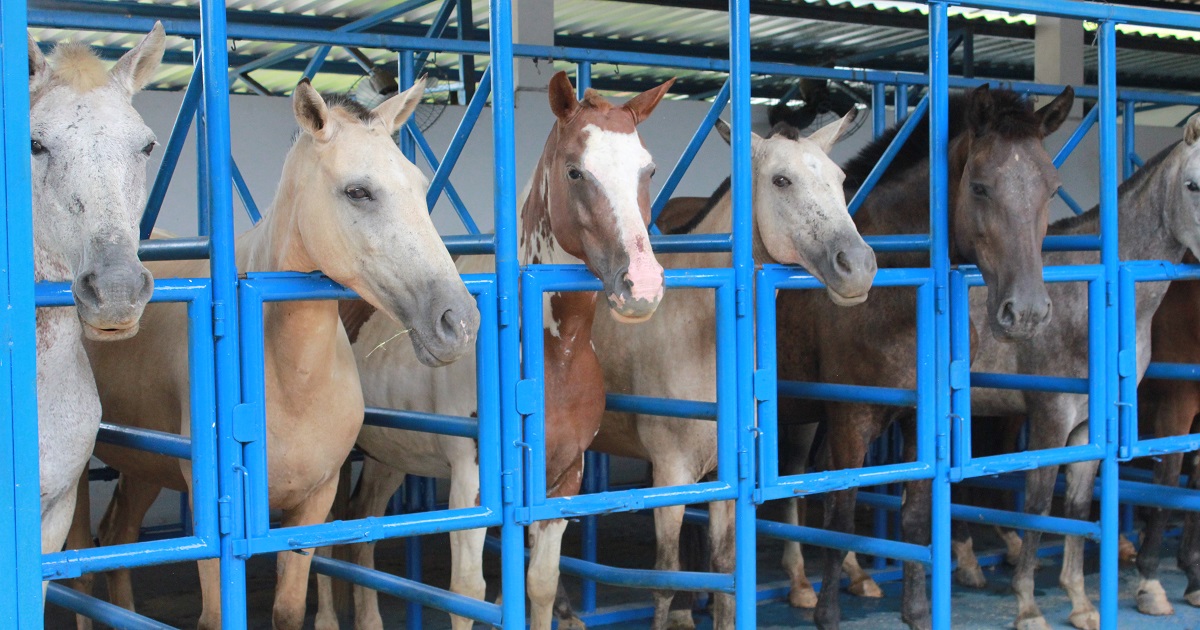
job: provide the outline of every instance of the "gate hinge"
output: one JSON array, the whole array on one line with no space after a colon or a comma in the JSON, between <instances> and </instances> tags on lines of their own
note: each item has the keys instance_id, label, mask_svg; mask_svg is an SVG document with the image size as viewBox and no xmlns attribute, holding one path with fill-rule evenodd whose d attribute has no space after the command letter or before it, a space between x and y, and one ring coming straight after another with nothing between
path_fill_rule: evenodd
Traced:
<instances>
[{"instance_id":1,"label":"gate hinge","mask_svg":"<svg viewBox=\"0 0 1200 630\"><path fill-rule=\"evenodd\" d=\"M765 401L772 400L776 398L778 388L775 369L773 368L765 368L754 371L754 394L757 401Z\"/></svg>"},{"instance_id":2,"label":"gate hinge","mask_svg":"<svg viewBox=\"0 0 1200 630\"><path fill-rule=\"evenodd\" d=\"M1132 377L1136 375L1137 367L1137 360L1136 351L1132 350L1122 350L1118 352L1118 373L1120 377Z\"/></svg>"},{"instance_id":3,"label":"gate hinge","mask_svg":"<svg viewBox=\"0 0 1200 630\"><path fill-rule=\"evenodd\" d=\"M951 362L949 368L949 379L951 390L964 390L970 387L970 361L960 359Z\"/></svg>"},{"instance_id":4,"label":"gate hinge","mask_svg":"<svg viewBox=\"0 0 1200 630\"><path fill-rule=\"evenodd\" d=\"M738 473L740 479L747 479L751 477L752 472L750 458L750 453L748 449L742 449L738 451Z\"/></svg>"},{"instance_id":5,"label":"gate hinge","mask_svg":"<svg viewBox=\"0 0 1200 630\"><path fill-rule=\"evenodd\" d=\"M541 407L544 396L542 389L542 381L539 379L522 379L516 383L516 393L515 400L518 413L522 415L530 415L541 411Z\"/></svg>"},{"instance_id":6,"label":"gate hinge","mask_svg":"<svg viewBox=\"0 0 1200 630\"><path fill-rule=\"evenodd\" d=\"M508 327L511 323L512 319L510 301L508 296L502 295L497 298L498 312L498 323L501 328Z\"/></svg>"},{"instance_id":7,"label":"gate hinge","mask_svg":"<svg viewBox=\"0 0 1200 630\"><path fill-rule=\"evenodd\" d=\"M227 319L226 314L225 302L217 300L212 303L212 308L213 336L216 338L223 338L226 334L225 328Z\"/></svg>"},{"instance_id":8,"label":"gate hinge","mask_svg":"<svg viewBox=\"0 0 1200 630\"><path fill-rule=\"evenodd\" d=\"M748 313L748 301L747 292L744 287L736 287L735 294L736 316L740 318L742 317L746 317Z\"/></svg>"},{"instance_id":9,"label":"gate hinge","mask_svg":"<svg viewBox=\"0 0 1200 630\"><path fill-rule=\"evenodd\" d=\"M935 289L935 304L936 312L940 314L948 311L948 292L946 286L937 286Z\"/></svg>"},{"instance_id":10,"label":"gate hinge","mask_svg":"<svg viewBox=\"0 0 1200 630\"><path fill-rule=\"evenodd\" d=\"M262 427L265 423L261 407L253 403L244 403L234 406L232 417L232 436L237 442L245 444L254 442L262 439Z\"/></svg>"},{"instance_id":11,"label":"gate hinge","mask_svg":"<svg viewBox=\"0 0 1200 630\"><path fill-rule=\"evenodd\" d=\"M515 495L515 491L513 479L514 477L513 471L509 470L505 470L501 473L502 495L502 502L505 504L512 504L516 502Z\"/></svg>"},{"instance_id":12,"label":"gate hinge","mask_svg":"<svg viewBox=\"0 0 1200 630\"><path fill-rule=\"evenodd\" d=\"M218 499L218 522L220 534L230 534L232 530L231 499L227 495Z\"/></svg>"}]
</instances>

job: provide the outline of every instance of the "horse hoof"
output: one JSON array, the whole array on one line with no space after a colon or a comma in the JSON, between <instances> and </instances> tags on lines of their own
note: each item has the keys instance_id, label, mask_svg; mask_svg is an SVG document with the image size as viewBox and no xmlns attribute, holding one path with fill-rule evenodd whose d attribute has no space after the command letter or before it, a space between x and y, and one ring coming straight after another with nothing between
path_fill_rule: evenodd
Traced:
<instances>
[{"instance_id":1,"label":"horse hoof","mask_svg":"<svg viewBox=\"0 0 1200 630\"><path fill-rule=\"evenodd\" d=\"M854 595L869 598L883 598L883 593L879 586L872 578L864 576L860 579L853 582L849 587L849 592Z\"/></svg>"},{"instance_id":2,"label":"horse hoof","mask_svg":"<svg viewBox=\"0 0 1200 630\"><path fill-rule=\"evenodd\" d=\"M558 630L586 630L586 624L577 617L573 616L565 619L556 619Z\"/></svg>"},{"instance_id":3,"label":"horse hoof","mask_svg":"<svg viewBox=\"0 0 1200 630\"><path fill-rule=\"evenodd\" d=\"M1080 630L1099 630L1100 622L1098 611L1093 609L1084 611L1071 613L1069 620L1072 626Z\"/></svg>"},{"instance_id":4,"label":"horse hoof","mask_svg":"<svg viewBox=\"0 0 1200 630\"><path fill-rule=\"evenodd\" d=\"M694 630L696 626L691 611L687 610L672 610L668 615L666 626L666 630Z\"/></svg>"},{"instance_id":5,"label":"horse hoof","mask_svg":"<svg viewBox=\"0 0 1200 630\"><path fill-rule=\"evenodd\" d=\"M1194 607L1200 607L1200 590L1198 590L1185 594L1185 599L1188 603L1190 605Z\"/></svg>"},{"instance_id":6,"label":"horse hoof","mask_svg":"<svg viewBox=\"0 0 1200 630\"><path fill-rule=\"evenodd\" d=\"M1133 543L1121 535L1119 542L1118 552L1119 556L1119 565L1122 567L1128 567L1133 566L1136 562L1138 553Z\"/></svg>"},{"instance_id":7,"label":"horse hoof","mask_svg":"<svg viewBox=\"0 0 1200 630\"><path fill-rule=\"evenodd\" d=\"M1015 625L1016 630L1051 630L1044 617L1040 616L1022 619L1018 619Z\"/></svg>"},{"instance_id":8,"label":"horse hoof","mask_svg":"<svg viewBox=\"0 0 1200 630\"><path fill-rule=\"evenodd\" d=\"M1147 615L1163 616L1175 614L1163 588L1158 580L1147 580L1142 583L1137 592L1137 607L1140 612Z\"/></svg>"},{"instance_id":9,"label":"horse hoof","mask_svg":"<svg viewBox=\"0 0 1200 630\"><path fill-rule=\"evenodd\" d=\"M814 589L810 584L806 587L793 587L789 593L788 600L790 607L805 609L812 609L816 607L818 599Z\"/></svg>"},{"instance_id":10,"label":"horse hoof","mask_svg":"<svg viewBox=\"0 0 1200 630\"><path fill-rule=\"evenodd\" d=\"M330 616L326 616L318 615L314 625L314 630L341 630L336 615Z\"/></svg>"},{"instance_id":11,"label":"horse hoof","mask_svg":"<svg viewBox=\"0 0 1200 630\"><path fill-rule=\"evenodd\" d=\"M983 588L987 585L987 581L980 567L976 566L969 568L960 567L955 570L954 575L955 582L963 586L971 588Z\"/></svg>"}]
</instances>

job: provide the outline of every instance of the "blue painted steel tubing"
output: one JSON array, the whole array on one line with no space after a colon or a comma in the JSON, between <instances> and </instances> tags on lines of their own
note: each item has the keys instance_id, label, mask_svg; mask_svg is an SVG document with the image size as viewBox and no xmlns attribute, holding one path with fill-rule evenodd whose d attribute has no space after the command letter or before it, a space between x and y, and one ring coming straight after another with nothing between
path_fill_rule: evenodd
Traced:
<instances>
[{"instance_id":1,"label":"blue painted steel tubing","mask_svg":"<svg viewBox=\"0 0 1200 630\"><path fill-rule=\"evenodd\" d=\"M908 543L880 539L804 526L792 525L766 520L756 520L756 532L767 537L798 542L808 545L837 548L864 554L875 555L927 564L931 562L930 548Z\"/></svg>"},{"instance_id":2,"label":"blue painted steel tubing","mask_svg":"<svg viewBox=\"0 0 1200 630\"><path fill-rule=\"evenodd\" d=\"M312 569L319 573L350 582L402 599L492 625L502 625L500 606L381 572L368 569L355 564L317 555L312 558Z\"/></svg>"},{"instance_id":3,"label":"blue painted steel tubing","mask_svg":"<svg viewBox=\"0 0 1200 630\"><path fill-rule=\"evenodd\" d=\"M423 412L367 407L364 419L364 424L381 427L423 432L477 439L479 435L479 424L478 419Z\"/></svg>"},{"instance_id":4,"label":"blue painted steel tubing","mask_svg":"<svg viewBox=\"0 0 1200 630\"><path fill-rule=\"evenodd\" d=\"M168 456L186 460L191 460L191 443L189 439L176 434L125 426L102 423L97 438L97 442L157 453Z\"/></svg>"},{"instance_id":5,"label":"blue painted steel tubing","mask_svg":"<svg viewBox=\"0 0 1200 630\"><path fill-rule=\"evenodd\" d=\"M1085 521L972 506L968 505L951 504L951 517L955 520L1023 529L1031 529L1063 535L1072 535L1083 536L1093 540L1099 540L1100 530L1096 523ZM877 508L899 512L902 506L902 497L882 493L866 492L860 490L856 495L859 503Z\"/></svg>"},{"instance_id":6,"label":"blue painted steel tubing","mask_svg":"<svg viewBox=\"0 0 1200 630\"><path fill-rule=\"evenodd\" d=\"M174 630L171 626L159 622L103 600L85 595L61 584L53 583L47 585L46 596L47 602L67 609L112 627L127 630Z\"/></svg>"},{"instance_id":7,"label":"blue painted steel tubing","mask_svg":"<svg viewBox=\"0 0 1200 630\"><path fill-rule=\"evenodd\" d=\"M659 416L692 419L717 420L717 403L712 403L700 401L680 400L623 394L611 394L606 395L606 410L616 412L636 413Z\"/></svg>"}]
</instances>

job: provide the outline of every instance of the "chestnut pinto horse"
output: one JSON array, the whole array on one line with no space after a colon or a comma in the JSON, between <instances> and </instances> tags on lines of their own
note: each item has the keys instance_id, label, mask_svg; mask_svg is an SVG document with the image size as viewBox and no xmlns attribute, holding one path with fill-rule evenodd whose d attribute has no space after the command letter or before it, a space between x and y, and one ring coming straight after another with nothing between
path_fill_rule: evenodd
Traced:
<instances>
[{"instance_id":1,"label":"chestnut pinto horse","mask_svg":"<svg viewBox=\"0 0 1200 630\"><path fill-rule=\"evenodd\" d=\"M163 55L165 36L160 23L109 71L88 47L73 44L59 45L47 61L32 36L28 40L31 144L31 173L34 235L34 271L37 281L71 282L76 308L41 308L36 311L36 362L40 477L42 553L61 551L71 523L76 501L76 485L91 456L102 412L94 378L83 347L83 337L103 342L125 339L138 333L138 321L153 290L153 278L137 258L138 221L145 204L147 159L155 145L155 137L131 104L132 97L152 79Z\"/></svg>"},{"instance_id":2,"label":"chestnut pinto horse","mask_svg":"<svg viewBox=\"0 0 1200 630\"><path fill-rule=\"evenodd\" d=\"M425 201L426 180L416 166L404 158L391 136L410 116L423 95L423 82L370 110L350 101L324 99L304 80L293 93L294 112L301 132L286 158L275 201L261 222L236 240L236 258L240 271L323 271L408 328L417 360L432 367L451 363L469 350L480 316L430 220ZM283 527L324 523L337 488L340 467L352 448L363 419L364 406L354 357L334 301L271 302L264 306L266 406L270 507L283 510ZM147 307L140 335L133 340L89 347L107 421L189 435L189 388L185 314L181 305L167 304ZM106 545L136 541L143 516L163 486L188 491L192 480L190 462L99 444L97 456L121 472L117 490L101 524L100 539ZM299 629L304 624L310 555L286 552L277 554L278 578L273 614L274 628ZM200 561L203 605L200 628L221 628L218 561ZM207 260L155 264L155 271L166 277L204 277L209 271ZM127 570L110 578L110 596L125 607L133 605Z\"/></svg>"},{"instance_id":3,"label":"chestnut pinto horse","mask_svg":"<svg viewBox=\"0 0 1200 630\"><path fill-rule=\"evenodd\" d=\"M1200 311L1200 283L1192 281L1172 282L1152 320L1151 334L1152 362L1193 363L1200 361L1200 327L1196 323L1196 313ZM1197 420L1200 413L1200 381L1146 380L1139 385L1139 426L1159 437L1185 435L1199 431ZM1138 609L1144 614L1167 615L1175 613L1157 577L1163 535L1171 511L1146 507L1141 549L1137 555L1137 567L1142 580L1137 596ZM1200 515L1194 512L1186 512L1184 530L1178 551L1178 566L1189 578L1183 598L1189 605L1200 607ZM1170 453L1154 459L1154 482L1177 488L1185 453ZM1200 467L1193 463L1188 485L1192 489L1200 489ZM1197 259L1190 254L1183 262L1195 264ZM1195 452L1188 459L1195 463Z\"/></svg>"},{"instance_id":4,"label":"chestnut pinto horse","mask_svg":"<svg viewBox=\"0 0 1200 630\"><path fill-rule=\"evenodd\" d=\"M559 72L549 82L549 101L556 120L521 204L519 244L521 264L583 264L603 281L607 309L618 322L639 322L652 316L663 294L663 271L651 251L646 228L649 218L649 185L655 167L635 128L648 118L674 81L669 81L616 107L590 89L580 103L565 73ZM583 455L598 430L604 407L604 383L591 335L597 300L595 292L548 293L544 302L547 494L554 497L577 495L582 477ZM345 303L342 313L352 332L361 325L353 345L362 378L363 392L369 405L468 416L476 412L474 357L442 370L423 369L405 349L379 345L395 335L395 325L354 303ZM406 473L451 479L450 508L476 505L479 489L478 449L473 439L364 426L357 444L366 453L360 482L351 500L349 519L382 514ZM527 582L532 628L549 630L558 582L560 547L566 520L536 522L527 530L531 549ZM481 568L485 529L451 532L452 591L482 599L486 590ZM383 628L375 591L355 586L356 628ZM319 576L322 627L334 627L330 585L325 576ZM459 261L462 272L491 272L491 258L475 257ZM373 567L374 545L354 545L355 562ZM452 616L453 628L471 628L471 620Z\"/></svg>"},{"instance_id":5,"label":"chestnut pinto horse","mask_svg":"<svg viewBox=\"0 0 1200 630\"><path fill-rule=\"evenodd\" d=\"M987 315L993 335L1016 340L1034 336L1050 318L1050 303L1042 278L1040 249L1047 225L1049 201L1059 185L1058 175L1041 141L1065 120L1075 96L1070 87L1036 113L1017 93L983 87L952 97L949 109L950 250L953 261L976 263L991 288ZM841 311L812 291L784 291L778 298L778 350L780 379L915 388L916 295L911 288L876 289L868 304ZM906 457L915 458L915 418L909 409L858 404L782 399L779 405L782 475L804 471L814 433L812 421L825 421L826 437L821 452L826 465L835 470L862 466L869 443L899 417L907 433ZM928 116L918 126L854 219L865 235L929 233ZM792 581L791 604L811 607L815 599L817 625L825 630L839 627L838 588L825 588L814 599L797 543L788 543L783 563ZM901 521L905 541L929 544L929 481L907 483ZM923 565L905 563L902 619L915 629L930 627ZM894 137L895 129L869 145L845 167L847 196L856 191ZM825 502L825 526L836 531L853 533L856 489L833 492ZM838 585L846 551L827 549L823 585ZM881 254L882 267L927 267L928 254ZM794 522L802 519L802 507L792 504L787 514Z\"/></svg>"},{"instance_id":6,"label":"chestnut pinto horse","mask_svg":"<svg viewBox=\"0 0 1200 630\"><path fill-rule=\"evenodd\" d=\"M756 263L802 264L826 284L831 301L847 306L865 301L876 271L875 254L859 235L846 209L842 172L827 154L858 113L853 109L843 119L832 122L806 138L795 128L781 122L767 137L752 136L753 182L753 250ZM592 330L605 372L605 384L611 392L716 402L716 317L713 297L710 291L682 290L668 293L653 320L632 328L622 328L600 317ZM592 448L599 451L651 461L654 487L693 484L715 470L717 465L717 432L713 423L638 414L608 413ZM732 209L728 178L709 199L675 198L668 204L659 220L686 212L694 216L673 232L718 233L731 229ZM656 570L680 571L680 534L684 505L655 509L657 548ZM710 504L711 570L731 573L734 560L734 528L730 501ZM674 591L656 591L653 628L685 627L691 624L691 609L668 613ZM670 268L728 267L728 254L688 253L659 257ZM733 598L722 594L715 599L714 628L734 628ZM718 119L717 128L724 140L729 141L728 126Z\"/></svg>"}]
</instances>

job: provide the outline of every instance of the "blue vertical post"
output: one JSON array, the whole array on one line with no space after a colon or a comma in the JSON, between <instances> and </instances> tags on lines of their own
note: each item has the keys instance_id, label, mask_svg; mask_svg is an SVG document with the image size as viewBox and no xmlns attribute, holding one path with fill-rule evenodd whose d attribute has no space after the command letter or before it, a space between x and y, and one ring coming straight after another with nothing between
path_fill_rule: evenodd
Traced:
<instances>
[{"instance_id":1,"label":"blue vertical post","mask_svg":"<svg viewBox=\"0 0 1200 630\"><path fill-rule=\"evenodd\" d=\"M907 119L908 115L908 93L909 89L907 84L900 83L895 86L894 97L894 116L895 124L899 125Z\"/></svg>"},{"instance_id":2,"label":"blue vertical post","mask_svg":"<svg viewBox=\"0 0 1200 630\"><path fill-rule=\"evenodd\" d=\"M585 469L583 487L583 493L593 493L602 491L601 474L607 463L607 454L589 451L585 455ZM581 556L584 561L595 562L597 558L597 550L598 536L597 532L598 520L596 515L589 515L582 518L581 547ZM596 608L596 582L590 579L581 578L581 612L587 613L594 612ZM577 64L577 75L576 82L577 98L581 100L591 85L591 61L582 61Z\"/></svg>"},{"instance_id":3,"label":"blue vertical post","mask_svg":"<svg viewBox=\"0 0 1200 630\"><path fill-rule=\"evenodd\" d=\"M399 89L402 92L412 87L416 80L413 53L402 49L398 54L398 67ZM400 148L408 160L415 162L416 156L416 148L415 139L406 131L400 134Z\"/></svg>"},{"instance_id":4,"label":"blue vertical post","mask_svg":"<svg viewBox=\"0 0 1200 630\"><path fill-rule=\"evenodd\" d=\"M756 404L753 389L753 378L755 367L755 340L753 310L754 264L752 257L752 217L751 128L750 21L749 0L730 0L730 71L732 118L731 154L733 219L732 226L735 299L735 347L738 460L735 538L736 560L734 575L735 582L736 626L742 628L756 628L756 506L754 502L755 476Z\"/></svg>"},{"instance_id":5,"label":"blue vertical post","mask_svg":"<svg viewBox=\"0 0 1200 630\"><path fill-rule=\"evenodd\" d=\"M583 99L587 89L591 87L592 70L590 61L582 61L577 64L577 77L576 82L577 98L581 100Z\"/></svg>"},{"instance_id":6,"label":"blue vertical post","mask_svg":"<svg viewBox=\"0 0 1200 630\"><path fill-rule=\"evenodd\" d=\"M424 506L427 500L424 495L425 484L423 479L414 475L406 475L402 490L405 500L405 512L409 513L424 510ZM405 561L407 578L418 583L422 581L421 536L410 536L405 539L406 550ZM420 630L423 626L423 608L419 602L408 600L406 604L406 627L410 630Z\"/></svg>"},{"instance_id":7,"label":"blue vertical post","mask_svg":"<svg viewBox=\"0 0 1200 630\"><path fill-rule=\"evenodd\" d=\"M0 453L4 453L0 467L0 543L7 552L0 554L0 626L22 630L42 627L41 554L41 515L37 425L33 243L29 127L28 59L23 44L27 37L26 6L20 2L0 3L0 40L8 44L0 47L0 120L3 148L0 152L0 228L0 286L7 308L0 309L0 329L6 332L0 352Z\"/></svg>"},{"instance_id":8,"label":"blue vertical post","mask_svg":"<svg viewBox=\"0 0 1200 630\"><path fill-rule=\"evenodd\" d=\"M887 128L886 113L886 85L882 83L876 83L872 85L872 120L873 138L876 139L883 135Z\"/></svg>"},{"instance_id":9,"label":"blue vertical post","mask_svg":"<svg viewBox=\"0 0 1200 630\"><path fill-rule=\"evenodd\" d=\"M234 554L233 543L245 535L244 497L241 447L232 434L234 407L241 403L239 365L239 334L237 300L238 273L235 260L230 157L228 60L225 7L223 2L207 0L201 5L201 48L203 87L202 107L206 124L198 138L203 137L207 147L208 197L212 209L210 255L213 301L213 325L217 403L219 500L222 504L221 532L220 559L222 621L225 628L245 628L247 615L245 559Z\"/></svg>"},{"instance_id":10,"label":"blue vertical post","mask_svg":"<svg viewBox=\"0 0 1200 630\"><path fill-rule=\"evenodd\" d=\"M949 63L947 5L941 1L929 3L930 56L930 188L931 262L934 286L934 326L935 338L934 399L935 411L933 427L918 425L918 432L933 429L935 433L934 476L932 483L931 536L932 571L931 576L932 606L931 610L933 629L950 629L950 590L951 586L949 452L950 383L949 375L950 359L949 279L948 180L948 113ZM918 388L929 386L919 383Z\"/></svg>"},{"instance_id":11,"label":"blue vertical post","mask_svg":"<svg viewBox=\"0 0 1200 630\"><path fill-rule=\"evenodd\" d=\"M1106 298L1104 319L1105 377L1104 459L1100 463L1101 498L1100 503L1101 524L1100 612L1101 630L1116 630L1118 591L1118 551L1119 513L1117 448L1118 444L1118 368L1117 355L1119 326L1117 304L1119 265L1119 245L1117 195L1118 180L1117 151L1117 100L1115 23L1110 20L1099 22L1098 75L1099 107L1101 260L1104 266Z\"/></svg>"},{"instance_id":12,"label":"blue vertical post","mask_svg":"<svg viewBox=\"0 0 1200 630\"><path fill-rule=\"evenodd\" d=\"M209 197L208 159L207 154L206 122L204 101L202 97L197 105L195 117L197 168L197 235L202 236L208 236L211 232L211 217L212 209ZM203 66L201 56L200 45L197 41L193 49L194 64Z\"/></svg>"},{"instance_id":13,"label":"blue vertical post","mask_svg":"<svg viewBox=\"0 0 1200 630\"><path fill-rule=\"evenodd\" d=\"M518 522L518 511L522 506L522 427L516 403L516 389L520 374L520 345L518 311L517 209L516 204L514 105L512 18L512 0L489 0L490 15L489 36L492 78L495 234L497 303L499 310L500 390L502 429L502 466L504 510L501 532L502 617L504 630L523 630L525 623L525 589L523 528Z\"/></svg>"}]
</instances>

